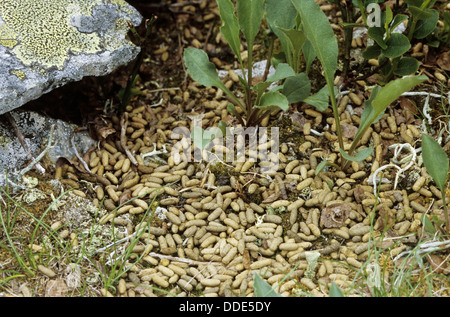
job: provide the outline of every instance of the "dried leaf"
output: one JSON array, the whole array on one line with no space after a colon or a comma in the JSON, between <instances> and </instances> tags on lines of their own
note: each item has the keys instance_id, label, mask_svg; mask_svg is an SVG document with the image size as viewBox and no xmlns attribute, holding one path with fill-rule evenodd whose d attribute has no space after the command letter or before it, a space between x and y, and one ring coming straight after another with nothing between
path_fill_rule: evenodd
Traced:
<instances>
[{"instance_id":1,"label":"dried leaf","mask_svg":"<svg viewBox=\"0 0 450 317\"><path fill-rule=\"evenodd\" d=\"M354 194L355 199L358 204L365 198L365 193L363 189L360 185L357 185L353 192Z\"/></svg>"},{"instance_id":2,"label":"dried leaf","mask_svg":"<svg viewBox=\"0 0 450 317\"><path fill-rule=\"evenodd\" d=\"M435 273L439 274L443 273L445 268L447 267L447 263L445 261L441 256L433 254L428 254L427 257L427 259L430 264L432 268Z\"/></svg>"},{"instance_id":3,"label":"dried leaf","mask_svg":"<svg viewBox=\"0 0 450 317\"><path fill-rule=\"evenodd\" d=\"M438 60L437 58L437 63L443 70L450 71L450 52L448 51L446 51L439 55Z\"/></svg>"},{"instance_id":4,"label":"dried leaf","mask_svg":"<svg viewBox=\"0 0 450 317\"><path fill-rule=\"evenodd\" d=\"M46 297L65 297L68 291L68 289L66 283L61 279L58 279L54 280L49 280L46 285L45 296Z\"/></svg>"},{"instance_id":5,"label":"dried leaf","mask_svg":"<svg viewBox=\"0 0 450 317\"><path fill-rule=\"evenodd\" d=\"M352 209L350 205L346 203L339 203L337 204L333 204L329 206L322 210L320 222L320 226L327 228L336 228L344 226L345 222L348 218Z\"/></svg>"}]
</instances>

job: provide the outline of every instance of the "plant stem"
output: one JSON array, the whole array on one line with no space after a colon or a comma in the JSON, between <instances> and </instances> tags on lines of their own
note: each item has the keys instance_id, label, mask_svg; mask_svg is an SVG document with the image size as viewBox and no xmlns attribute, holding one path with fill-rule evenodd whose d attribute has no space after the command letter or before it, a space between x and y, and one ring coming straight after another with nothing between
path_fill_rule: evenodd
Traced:
<instances>
[{"instance_id":1,"label":"plant stem","mask_svg":"<svg viewBox=\"0 0 450 317\"><path fill-rule=\"evenodd\" d=\"M250 44L248 48L247 69L247 81L248 85L247 92L247 113L248 117L251 114L253 106L252 103L252 92L251 94L252 88L252 74L253 60L252 56L253 52L253 48Z\"/></svg>"},{"instance_id":2,"label":"plant stem","mask_svg":"<svg viewBox=\"0 0 450 317\"><path fill-rule=\"evenodd\" d=\"M330 97L332 105L333 113L336 125L336 130L338 138L340 148L344 149L343 139L342 134L338 109L334 92L334 87L333 83L328 83Z\"/></svg>"},{"instance_id":3,"label":"plant stem","mask_svg":"<svg viewBox=\"0 0 450 317\"><path fill-rule=\"evenodd\" d=\"M347 76L350 60L350 55L351 43L353 35L353 28L351 27L346 27L348 28L344 28L344 56L343 75L344 79L348 77ZM346 3L345 7L343 7L339 4L340 11L342 12L343 20L348 23L353 23L353 19L352 12L353 10L352 1L346 1Z\"/></svg>"}]
</instances>

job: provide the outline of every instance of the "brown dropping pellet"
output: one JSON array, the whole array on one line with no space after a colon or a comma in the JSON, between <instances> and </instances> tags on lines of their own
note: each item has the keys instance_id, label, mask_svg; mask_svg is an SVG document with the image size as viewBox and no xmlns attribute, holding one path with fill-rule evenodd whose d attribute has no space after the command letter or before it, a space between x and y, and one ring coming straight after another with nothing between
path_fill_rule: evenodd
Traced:
<instances>
[{"instance_id":1,"label":"brown dropping pellet","mask_svg":"<svg viewBox=\"0 0 450 317\"><path fill-rule=\"evenodd\" d=\"M261 214L265 212L265 209L264 208L260 206L255 203L253 203L253 202L249 204L250 208L254 211Z\"/></svg>"},{"instance_id":2,"label":"brown dropping pellet","mask_svg":"<svg viewBox=\"0 0 450 317\"><path fill-rule=\"evenodd\" d=\"M38 270L43 274L51 278L55 277L56 275L56 273L52 270L42 265L37 265Z\"/></svg>"},{"instance_id":3,"label":"brown dropping pellet","mask_svg":"<svg viewBox=\"0 0 450 317\"><path fill-rule=\"evenodd\" d=\"M165 288L169 286L169 283L164 278L157 274L153 274L155 275L152 275L152 281L159 286L163 288Z\"/></svg>"},{"instance_id":4,"label":"brown dropping pellet","mask_svg":"<svg viewBox=\"0 0 450 317\"><path fill-rule=\"evenodd\" d=\"M266 214L264 217L264 221L267 222L271 223L280 224L282 223L282 218L280 216L273 214Z\"/></svg>"},{"instance_id":5,"label":"brown dropping pellet","mask_svg":"<svg viewBox=\"0 0 450 317\"><path fill-rule=\"evenodd\" d=\"M106 209L110 211L114 210L116 207L113 200L111 199L107 199L105 200L104 200L103 204Z\"/></svg>"},{"instance_id":6,"label":"brown dropping pellet","mask_svg":"<svg viewBox=\"0 0 450 317\"><path fill-rule=\"evenodd\" d=\"M171 197L173 198L166 198L161 200L160 203L160 204L165 206L170 205L177 205L179 201L179 199L175 197Z\"/></svg>"},{"instance_id":7,"label":"brown dropping pellet","mask_svg":"<svg viewBox=\"0 0 450 317\"><path fill-rule=\"evenodd\" d=\"M212 232L223 232L227 231L227 226L225 226L219 223L212 221L205 227L206 230Z\"/></svg>"},{"instance_id":8,"label":"brown dropping pellet","mask_svg":"<svg viewBox=\"0 0 450 317\"><path fill-rule=\"evenodd\" d=\"M272 259L264 259L256 261L252 263L251 262L250 269L255 270L263 268L271 265L272 261Z\"/></svg>"},{"instance_id":9,"label":"brown dropping pellet","mask_svg":"<svg viewBox=\"0 0 450 317\"><path fill-rule=\"evenodd\" d=\"M112 182L112 183L116 185L119 184L119 180L117 178L114 174L110 172L106 172L105 174L106 178Z\"/></svg>"}]
</instances>

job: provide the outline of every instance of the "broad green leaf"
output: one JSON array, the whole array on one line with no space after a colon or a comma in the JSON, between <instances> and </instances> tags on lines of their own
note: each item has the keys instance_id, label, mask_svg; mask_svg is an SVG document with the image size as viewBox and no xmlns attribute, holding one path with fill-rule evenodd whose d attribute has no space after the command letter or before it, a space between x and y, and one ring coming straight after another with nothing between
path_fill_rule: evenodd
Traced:
<instances>
[{"instance_id":1,"label":"broad green leaf","mask_svg":"<svg viewBox=\"0 0 450 317\"><path fill-rule=\"evenodd\" d=\"M428 174L431 176L441 190L444 191L445 187L446 180L449 168L449 159L446 153L436 141L427 134L422 134L422 158Z\"/></svg>"},{"instance_id":2,"label":"broad green leaf","mask_svg":"<svg viewBox=\"0 0 450 317\"><path fill-rule=\"evenodd\" d=\"M253 43L256 36L260 29L261 21L264 14L264 0L237 0L236 5L239 25L244 36L248 44L249 50L253 47Z\"/></svg>"},{"instance_id":3,"label":"broad green leaf","mask_svg":"<svg viewBox=\"0 0 450 317\"><path fill-rule=\"evenodd\" d=\"M297 13L290 0L266 0L266 16L267 22L269 26L279 39L283 50L286 54L286 59L288 64L292 65L292 55L290 51L290 47L289 40L286 36L281 30L281 28L286 29L293 29L296 23L295 18L296 20Z\"/></svg>"},{"instance_id":4,"label":"broad green leaf","mask_svg":"<svg viewBox=\"0 0 450 317\"><path fill-rule=\"evenodd\" d=\"M414 76L412 77L407 77L394 80L390 82L380 89L376 91L376 95L371 102L369 111L364 110L358 130L356 135L353 142L358 141L358 140L365 132L370 125L381 115L384 113L385 109L403 93L410 90L410 89L428 79L426 76ZM356 148L356 143L351 145ZM373 98L371 97L369 100Z\"/></svg>"},{"instance_id":5,"label":"broad green leaf","mask_svg":"<svg viewBox=\"0 0 450 317\"><path fill-rule=\"evenodd\" d=\"M338 47L336 38L329 22L326 16L317 3L313 0L290 0L299 13L301 18L304 32L306 36L311 43L314 50L322 65L324 71L324 75L328 84L332 85L334 81L334 75L337 68L338 51ZM332 90L331 85L328 89Z\"/></svg>"},{"instance_id":6,"label":"broad green leaf","mask_svg":"<svg viewBox=\"0 0 450 317\"><path fill-rule=\"evenodd\" d=\"M293 76L287 78L283 86L282 92L287 98L289 103L296 103L302 101L309 96L311 90L311 86L310 81L308 77L305 73L300 73Z\"/></svg>"},{"instance_id":7,"label":"broad green leaf","mask_svg":"<svg viewBox=\"0 0 450 317\"><path fill-rule=\"evenodd\" d=\"M291 76L294 76L295 74L294 70L287 64L285 63L279 63L274 74L273 75L268 77L266 81L262 82L259 83L251 88L257 92L257 99L256 104L258 104L261 96L273 82L279 81Z\"/></svg>"},{"instance_id":8,"label":"broad green leaf","mask_svg":"<svg viewBox=\"0 0 450 317\"><path fill-rule=\"evenodd\" d=\"M377 85L372 90L369 99L364 102L364 106L363 111L361 115L360 122L360 126L365 124L365 123L369 117L373 110L372 103L375 98L381 89L381 87ZM371 124L376 122L378 119L377 117Z\"/></svg>"},{"instance_id":9,"label":"broad green leaf","mask_svg":"<svg viewBox=\"0 0 450 317\"><path fill-rule=\"evenodd\" d=\"M287 29L291 29L295 27L295 20L297 13L294 6L292 5L291 0L266 0L266 8L267 20L269 25L275 33L275 30L273 30L273 26L277 25L279 27Z\"/></svg>"},{"instance_id":10,"label":"broad green leaf","mask_svg":"<svg viewBox=\"0 0 450 317\"><path fill-rule=\"evenodd\" d=\"M413 6L420 7L422 4L424 0L404 0L405 3L409 5L407 6Z\"/></svg>"},{"instance_id":11,"label":"broad green leaf","mask_svg":"<svg viewBox=\"0 0 450 317\"><path fill-rule=\"evenodd\" d=\"M409 57L405 57L401 59L397 65L395 71L394 69L394 74L398 76L404 76L408 75L413 74L418 70L419 66L419 62L415 58Z\"/></svg>"},{"instance_id":12,"label":"broad green leaf","mask_svg":"<svg viewBox=\"0 0 450 317\"><path fill-rule=\"evenodd\" d=\"M436 232L436 230L429 218L428 218L426 214L423 214L422 219L421 219L424 226L425 231L429 233L430 234L434 235Z\"/></svg>"},{"instance_id":13,"label":"broad green leaf","mask_svg":"<svg viewBox=\"0 0 450 317\"><path fill-rule=\"evenodd\" d=\"M430 13L432 15L431 17L424 20L420 20L416 25L416 27L414 31L413 36L418 39L422 39L429 35L430 34L435 30L437 23L439 19L439 15L438 11L429 9L425 10Z\"/></svg>"},{"instance_id":14,"label":"broad green leaf","mask_svg":"<svg viewBox=\"0 0 450 317\"><path fill-rule=\"evenodd\" d=\"M390 26L390 29L393 30L401 23L409 18L407 15L399 14L394 17L393 21Z\"/></svg>"},{"instance_id":15,"label":"broad green leaf","mask_svg":"<svg viewBox=\"0 0 450 317\"><path fill-rule=\"evenodd\" d=\"M389 25L392 21L393 17L393 13L389 5L386 5L386 10L385 15L386 13L385 20L385 30L387 31L389 29Z\"/></svg>"},{"instance_id":16,"label":"broad green leaf","mask_svg":"<svg viewBox=\"0 0 450 317\"><path fill-rule=\"evenodd\" d=\"M329 91L328 87L323 87L323 88L313 95L308 97L302 101L308 104L312 105L318 109L319 111L323 111L327 109L329 105ZM337 91L336 86L335 88L335 94Z\"/></svg>"},{"instance_id":17,"label":"broad green leaf","mask_svg":"<svg viewBox=\"0 0 450 317\"><path fill-rule=\"evenodd\" d=\"M409 10L415 20L424 20L429 18L433 15L429 12L416 6L409 6Z\"/></svg>"},{"instance_id":18,"label":"broad green leaf","mask_svg":"<svg viewBox=\"0 0 450 317\"><path fill-rule=\"evenodd\" d=\"M235 106L231 103L229 103L227 107L227 111L234 115L236 117L240 117L238 112L236 110Z\"/></svg>"},{"instance_id":19,"label":"broad green leaf","mask_svg":"<svg viewBox=\"0 0 450 317\"><path fill-rule=\"evenodd\" d=\"M274 290L271 286L271 285L264 281L259 275L255 273L254 278L254 296L257 297L281 297L281 295L274 291Z\"/></svg>"},{"instance_id":20,"label":"broad green leaf","mask_svg":"<svg viewBox=\"0 0 450 317\"><path fill-rule=\"evenodd\" d=\"M240 52L240 47L239 26L237 18L235 15L235 9L233 3L229 0L217 0L217 2L222 23L220 30L222 34L241 64L242 62Z\"/></svg>"},{"instance_id":21,"label":"broad green leaf","mask_svg":"<svg viewBox=\"0 0 450 317\"><path fill-rule=\"evenodd\" d=\"M302 48L303 55L305 59L306 69L306 73L309 73L309 70L312 63L315 59L317 55L316 54L314 48L309 40L307 39L304 44Z\"/></svg>"},{"instance_id":22,"label":"broad green leaf","mask_svg":"<svg viewBox=\"0 0 450 317\"><path fill-rule=\"evenodd\" d=\"M291 66L285 63L279 63L276 69L275 73L267 78L267 81L272 83L273 82L277 81L282 80L288 77L296 75L295 74L295 73Z\"/></svg>"},{"instance_id":23,"label":"broad green leaf","mask_svg":"<svg viewBox=\"0 0 450 317\"><path fill-rule=\"evenodd\" d=\"M370 147L363 149L359 151L353 156L352 156L348 154L342 149L340 148L339 150L344 159L351 161L360 162L364 160L371 155L372 155L373 151L373 147L371 145Z\"/></svg>"},{"instance_id":24,"label":"broad green leaf","mask_svg":"<svg viewBox=\"0 0 450 317\"><path fill-rule=\"evenodd\" d=\"M294 29L287 29L281 28L279 29L283 32L287 42L290 47L291 52L292 56L292 61L291 63L295 71L298 72L300 67L299 62L300 64L300 58L302 50L302 48L306 40L306 37L303 31L298 30Z\"/></svg>"},{"instance_id":25,"label":"broad green leaf","mask_svg":"<svg viewBox=\"0 0 450 317\"><path fill-rule=\"evenodd\" d=\"M236 102L240 104L239 100L235 97L231 91L223 84L218 75L214 64L210 62L208 57L206 53L202 50L194 48L186 48L184 51L184 62L188 72L191 76L193 80L204 86L213 86L221 89Z\"/></svg>"},{"instance_id":26,"label":"broad green leaf","mask_svg":"<svg viewBox=\"0 0 450 317\"><path fill-rule=\"evenodd\" d=\"M329 294L330 297L344 297L343 293L342 292L339 287L338 287L334 281L332 281L331 284Z\"/></svg>"},{"instance_id":27,"label":"broad green leaf","mask_svg":"<svg viewBox=\"0 0 450 317\"><path fill-rule=\"evenodd\" d=\"M405 53L410 49L411 45L407 37L404 35L400 33L393 33L390 38L386 41L387 47L387 48L382 50L383 55L389 58L394 58L399 57Z\"/></svg>"},{"instance_id":28,"label":"broad green leaf","mask_svg":"<svg viewBox=\"0 0 450 317\"><path fill-rule=\"evenodd\" d=\"M365 51L363 51L363 57L368 60L371 59L377 58L381 53L381 48L378 44L374 43L376 44L367 47Z\"/></svg>"},{"instance_id":29,"label":"broad green leaf","mask_svg":"<svg viewBox=\"0 0 450 317\"><path fill-rule=\"evenodd\" d=\"M386 49L387 47L387 45L384 39L385 30L381 27L370 27L368 30L368 34L370 38L374 40L382 49Z\"/></svg>"},{"instance_id":30,"label":"broad green leaf","mask_svg":"<svg viewBox=\"0 0 450 317\"><path fill-rule=\"evenodd\" d=\"M279 92L277 91L273 92L271 91L262 95L260 102L256 107L259 108L264 108L275 107L279 108L284 111L287 111L289 107L289 103L286 97Z\"/></svg>"}]
</instances>

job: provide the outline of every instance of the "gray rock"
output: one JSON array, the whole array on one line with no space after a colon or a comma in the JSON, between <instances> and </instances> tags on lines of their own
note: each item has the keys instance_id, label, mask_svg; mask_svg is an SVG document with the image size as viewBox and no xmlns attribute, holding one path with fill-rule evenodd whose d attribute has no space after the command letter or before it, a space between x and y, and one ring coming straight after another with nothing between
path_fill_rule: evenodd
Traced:
<instances>
[{"instance_id":1,"label":"gray rock","mask_svg":"<svg viewBox=\"0 0 450 317\"><path fill-rule=\"evenodd\" d=\"M46 117L43 115L33 112L17 111L15 110L10 112L22 134L32 156L35 158L47 147L52 124L54 126L53 139L54 141L53 146L48 152L48 158L54 163L60 158L73 159L75 152L71 142L72 134L74 130L78 126L68 124L67 122ZM25 151L12 128L7 120L0 120L0 186L5 186L6 177L12 180L17 176L19 171L26 167L30 162L29 156ZM79 154L83 155L90 147L95 146L96 142L89 135L87 131L81 131L74 135L74 144Z\"/></svg>"},{"instance_id":2,"label":"gray rock","mask_svg":"<svg viewBox=\"0 0 450 317\"><path fill-rule=\"evenodd\" d=\"M125 38L129 28L127 20L136 26L141 23L142 17L137 11L123 0L20 0L0 0L0 115L18 107L72 81L78 81L87 76L104 76L120 66L128 63L136 57L140 50Z\"/></svg>"}]
</instances>

